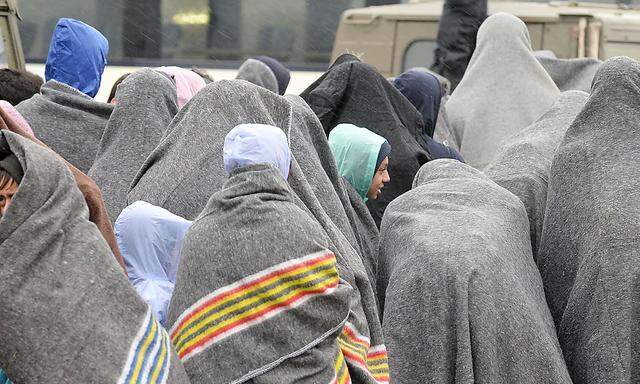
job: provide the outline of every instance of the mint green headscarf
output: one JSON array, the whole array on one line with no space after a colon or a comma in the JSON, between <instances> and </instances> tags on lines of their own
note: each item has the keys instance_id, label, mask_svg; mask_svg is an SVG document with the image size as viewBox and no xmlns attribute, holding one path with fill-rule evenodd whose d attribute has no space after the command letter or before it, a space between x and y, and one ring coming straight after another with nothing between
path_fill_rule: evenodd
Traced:
<instances>
[{"instance_id":1,"label":"mint green headscarf","mask_svg":"<svg viewBox=\"0 0 640 384\"><path fill-rule=\"evenodd\" d=\"M12 384L12 382L11 382L3 371L4 370L0 369L0 384Z\"/></svg>"},{"instance_id":2,"label":"mint green headscarf","mask_svg":"<svg viewBox=\"0 0 640 384\"><path fill-rule=\"evenodd\" d=\"M381 147L386 139L364 128L358 127L352 124L339 124L330 132L329 139L329 144L338 168L340 175L346 178L365 202L368 200L367 194L376 171L376 163Z\"/></svg>"}]
</instances>

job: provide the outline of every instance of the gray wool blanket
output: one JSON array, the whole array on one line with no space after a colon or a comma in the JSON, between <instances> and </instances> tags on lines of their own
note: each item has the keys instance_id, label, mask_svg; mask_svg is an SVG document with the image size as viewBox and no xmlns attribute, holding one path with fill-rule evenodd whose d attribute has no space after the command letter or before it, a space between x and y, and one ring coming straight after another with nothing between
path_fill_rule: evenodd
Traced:
<instances>
[{"instance_id":1,"label":"gray wool blanket","mask_svg":"<svg viewBox=\"0 0 640 384\"><path fill-rule=\"evenodd\" d=\"M561 59L537 55L537 58L547 72L561 91L577 90L589 93L591 89L591 85L594 77L603 62L597 59L591 58Z\"/></svg>"},{"instance_id":2,"label":"gray wool blanket","mask_svg":"<svg viewBox=\"0 0 640 384\"><path fill-rule=\"evenodd\" d=\"M53 150L83 172L87 173L95 159L103 132L113 110L113 105L97 101L72 87L54 80L50 80L41 87L41 94L37 94L17 105L17 109L29 123L37 137Z\"/></svg>"},{"instance_id":3,"label":"gray wool blanket","mask_svg":"<svg viewBox=\"0 0 640 384\"><path fill-rule=\"evenodd\" d=\"M331 154L324 136L324 146L326 150L318 154L313 144L321 138L316 133L317 118L304 102L295 96L282 97L271 93L260 87L240 81L224 80L209 85L193 98L170 125L166 136L149 157L135 179L129 198L130 203L140 200L149 202L193 221L204 208L210 196L221 188L226 178L222 158L222 150L225 136L234 126L245 123L258 123L274 125L296 133L297 145L291 144L292 154L302 163L314 193L320 195L323 208L353 246L358 245L343 207L349 203L345 190L339 195L332 186L339 185L339 177L334 163L335 183L323 170L320 159L327 159Z\"/></svg>"},{"instance_id":4,"label":"gray wool blanket","mask_svg":"<svg viewBox=\"0 0 640 384\"><path fill-rule=\"evenodd\" d=\"M329 250L329 241L320 226L309 213L296 205L294 193L275 167L268 165L257 165L237 169L219 191L212 195L203 211L189 230L185 238L175 289L170 308L171 337L193 383L239 383L251 381L269 383L328 383L346 370L338 339L349 316L351 287L340 279L335 254Z\"/></svg>"},{"instance_id":5,"label":"gray wool blanket","mask_svg":"<svg viewBox=\"0 0 640 384\"><path fill-rule=\"evenodd\" d=\"M342 182L325 133L317 117L301 97L293 95L288 95L283 97L289 105L291 110L291 128L288 133L290 140L290 146L293 154L303 171L307 181L323 210L348 241L353 248L361 255L356 227L351 214L351 205L348 193Z\"/></svg>"},{"instance_id":6,"label":"gray wool blanket","mask_svg":"<svg viewBox=\"0 0 640 384\"><path fill-rule=\"evenodd\" d=\"M456 142L466 163L482 170L493 160L503 145L504 141L533 123L552 107L560 93L559 89L533 54L528 30L524 22L512 15L504 13L497 13L487 18L479 29L476 48L462 80L449 99L446 104L447 121L456 138Z\"/></svg>"},{"instance_id":7,"label":"gray wool blanket","mask_svg":"<svg viewBox=\"0 0 640 384\"><path fill-rule=\"evenodd\" d=\"M14 382L24 384L47 383L189 383L187 376L171 345L168 333L161 327L149 308L136 294L95 225L89 221L89 213L84 199L67 167L55 153L11 132L1 131L0 136L0 159L12 152L16 155L24 171L24 178L5 215L0 218L0 341L0 365Z\"/></svg>"},{"instance_id":8,"label":"gray wool blanket","mask_svg":"<svg viewBox=\"0 0 640 384\"><path fill-rule=\"evenodd\" d=\"M485 174L496 183L508 190L521 199L527 211L530 225L531 240L534 259L536 258L541 237L546 206L548 183L552 160L569 126L585 104L588 94L580 91L567 91L562 94L550 110L534 123L508 140L493 162L485 170Z\"/></svg>"},{"instance_id":9,"label":"gray wool blanket","mask_svg":"<svg viewBox=\"0 0 640 384\"><path fill-rule=\"evenodd\" d=\"M454 149L460 153L460 146L451 125L448 120L446 109L446 104L451 96L444 96L441 101L438 119L436 125L433 138L438 142L442 143L447 146Z\"/></svg>"},{"instance_id":10,"label":"gray wool blanket","mask_svg":"<svg viewBox=\"0 0 640 384\"><path fill-rule=\"evenodd\" d=\"M170 123L178 111L176 89L172 81L165 75L150 69L142 69L128 76L118 87L116 95L117 104L104 132L96 159L88 174L102 190L109 216L113 224L127 204L127 197L132 181L147 157L160 141Z\"/></svg>"},{"instance_id":11,"label":"gray wool blanket","mask_svg":"<svg viewBox=\"0 0 640 384\"><path fill-rule=\"evenodd\" d=\"M331 249L336 255L341 277L352 286L350 324L363 337L367 338L372 356L382 356L386 359L374 291L359 253L356 239L340 198L323 168L317 152L305 132L310 132L309 123L317 120L308 118L314 114L298 96L283 97L247 82L234 80L223 80L209 85L200 91L173 121L162 141L149 157L138 174L128 197L130 201L143 200L164 208L183 217L194 219L201 213L210 197L221 189L227 179L223 166L222 151L225 135L237 125L244 123L257 123L274 125L283 129L289 138L293 159L288 181L296 195L298 205L309 212L320 224L330 241ZM357 375L350 368L351 378L356 382L366 382L372 373L355 367Z\"/></svg>"},{"instance_id":12,"label":"gray wool blanket","mask_svg":"<svg viewBox=\"0 0 640 384\"><path fill-rule=\"evenodd\" d=\"M274 72L264 63L255 59L248 59L239 67L236 79L240 80L244 80L269 90L275 93L278 93L278 84Z\"/></svg>"},{"instance_id":13,"label":"gray wool blanket","mask_svg":"<svg viewBox=\"0 0 640 384\"><path fill-rule=\"evenodd\" d=\"M347 214L353 226L365 267L371 283L375 291L377 287L378 252L379 240L379 231L366 205L355 189L351 185L346 178L342 178L341 182L349 197L350 207L347 208Z\"/></svg>"},{"instance_id":14,"label":"gray wool blanket","mask_svg":"<svg viewBox=\"0 0 640 384\"><path fill-rule=\"evenodd\" d=\"M341 277L353 288L350 316L339 340L353 383L389 382L389 374L386 349L383 339L375 290L368 274L366 257L358 252L351 239L344 234L349 231L340 225L348 216L342 214L340 200L336 198L336 190L329 186L331 182L324 170L312 144L306 138L302 132L311 130L310 125L299 126L299 122L309 122L301 117L313 115L312 111L299 96L286 96L292 108L292 124L289 131L290 144L294 158L288 182L300 200L299 205L303 206L320 223L331 242L330 249L336 253Z\"/></svg>"},{"instance_id":15,"label":"gray wool blanket","mask_svg":"<svg viewBox=\"0 0 640 384\"><path fill-rule=\"evenodd\" d=\"M317 116L299 96L288 95L284 97L291 103L293 111L293 120L296 128L292 133L292 149L306 174L314 193L319 199L324 211L343 233L361 257L368 274L371 285L375 292L375 268L377 257L377 251L378 229L367 207L354 189L339 173L325 133ZM327 187L327 180L333 185L333 190ZM336 193L341 205L337 205L334 193Z\"/></svg>"},{"instance_id":16,"label":"gray wool blanket","mask_svg":"<svg viewBox=\"0 0 640 384\"><path fill-rule=\"evenodd\" d=\"M424 165L416 176L413 189L391 203L385 213L381 229L379 288L384 303L383 329L389 352L389 363L393 380L399 383L453 383L460 384L483 383L571 383L558 342L552 318L546 305L542 283L531 253L528 222L523 204L519 199L490 180L478 170L456 161L440 159Z\"/></svg>"},{"instance_id":17,"label":"gray wool blanket","mask_svg":"<svg viewBox=\"0 0 640 384\"><path fill-rule=\"evenodd\" d=\"M640 169L636 166L640 160L640 63L628 58L617 57L605 62L595 77L591 94L586 104L566 133L552 164L544 226L538 260L548 303L557 326L559 339L574 383L636 383L640 377L640 327L638 322L640 289L640 227L638 219L640 212L638 181L640 177Z\"/></svg>"}]
</instances>

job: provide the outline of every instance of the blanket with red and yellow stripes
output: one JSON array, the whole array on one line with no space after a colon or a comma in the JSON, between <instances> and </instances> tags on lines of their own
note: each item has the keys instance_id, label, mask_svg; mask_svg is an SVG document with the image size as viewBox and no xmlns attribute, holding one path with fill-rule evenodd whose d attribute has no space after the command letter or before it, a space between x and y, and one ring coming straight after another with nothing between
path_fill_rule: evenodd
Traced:
<instances>
[{"instance_id":1,"label":"blanket with red and yellow stripes","mask_svg":"<svg viewBox=\"0 0 640 384\"><path fill-rule=\"evenodd\" d=\"M329 337L336 337L348 314L348 287L341 286L334 253L326 250L278 264L217 289L196 301L177 318L170 332L170 338L180 358L186 365L194 364L215 373L220 382L233 382L257 375L276 366L286 359L300 355Z\"/></svg>"},{"instance_id":2,"label":"blanket with red and yellow stripes","mask_svg":"<svg viewBox=\"0 0 640 384\"><path fill-rule=\"evenodd\" d=\"M341 365L346 364L350 376L359 377L363 382L372 383L389 383L389 368L386 347L383 345L371 346L369 338L360 334L352 323L347 322L337 340L340 348L340 355L336 360L336 375L337 379L336 383L342 383L351 382L351 378L343 378Z\"/></svg>"}]
</instances>

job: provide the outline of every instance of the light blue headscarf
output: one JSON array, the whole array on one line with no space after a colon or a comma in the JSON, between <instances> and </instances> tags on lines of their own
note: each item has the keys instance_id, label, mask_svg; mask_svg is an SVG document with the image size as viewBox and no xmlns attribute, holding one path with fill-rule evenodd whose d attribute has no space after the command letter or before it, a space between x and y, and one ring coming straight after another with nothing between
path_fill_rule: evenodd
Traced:
<instances>
[{"instance_id":1,"label":"light blue headscarf","mask_svg":"<svg viewBox=\"0 0 640 384\"><path fill-rule=\"evenodd\" d=\"M109 47L107 39L98 31L92 27L78 20L61 18L58 23L53 33L45 68L45 77L47 81L55 80L75 88L91 97L95 97L100 87L102 75L106 66Z\"/></svg>"},{"instance_id":2,"label":"light blue headscarf","mask_svg":"<svg viewBox=\"0 0 640 384\"><path fill-rule=\"evenodd\" d=\"M283 131L279 128L273 126L261 124L241 124L232 129L225 138L223 153L224 166L227 173L231 174L234 169L251 165L262 164L271 164L276 166L285 180L289 179L288 178L291 161L291 154L287 138Z\"/></svg>"},{"instance_id":3,"label":"light blue headscarf","mask_svg":"<svg viewBox=\"0 0 640 384\"><path fill-rule=\"evenodd\" d=\"M166 325L168 307L173 293L182 243L188 229L192 222L175 215L164 209L141 201L133 203L122 211L115 224L115 233L117 242L125 262L129 278L138 293L152 308L162 324Z\"/></svg>"},{"instance_id":4,"label":"light blue headscarf","mask_svg":"<svg viewBox=\"0 0 640 384\"><path fill-rule=\"evenodd\" d=\"M387 142L385 138L374 133L365 128L358 127L352 124L338 124L330 133L328 142L339 172L341 176L345 177L365 202L368 200L367 194L369 190L374 176L377 169L377 161L383 144Z\"/></svg>"}]
</instances>

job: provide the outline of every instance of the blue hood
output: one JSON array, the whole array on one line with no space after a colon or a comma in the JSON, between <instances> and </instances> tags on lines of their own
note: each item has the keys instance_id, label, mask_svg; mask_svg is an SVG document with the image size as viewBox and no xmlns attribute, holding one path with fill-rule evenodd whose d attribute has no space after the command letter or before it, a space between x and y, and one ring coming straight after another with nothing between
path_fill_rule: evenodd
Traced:
<instances>
[{"instance_id":1,"label":"blue hood","mask_svg":"<svg viewBox=\"0 0 640 384\"><path fill-rule=\"evenodd\" d=\"M109 48L107 39L98 31L92 27L78 20L63 18L58 22L53 34L46 64L45 75L47 81L56 80L77 89L91 97L95 97L100 87L102 74L107 63L107 57Z\"/></svg>"},{"instance_id":2,"label":"blue hood","mask_svg":"<svg viewBox=\"0 0 640 384\"><path fill-rule=\"evenodd\" d=\"M434 140L433 137L441 104L442 92L440 83L434 75L418 70L408 70L395 78L393 84L411 103L418 111L422 116L425 127L424 138L426 142L426 148L431 156L432 160L443 158L449 158L464 162L462 156L454 149Z\"/></svg>"},{"instance_id":3,"label":"blue hood","mask_svg":"<svg viewBox=\"0 0 640 384\"><path fill-rule=\"evenodd\" d=\"M408 70L395 78L393 84L411 103L418 111L422 115L426 133L429 137L433 137L441 102L441 87L439 81L434 75L417 70Z\"/></svg>"}]
</instances>

